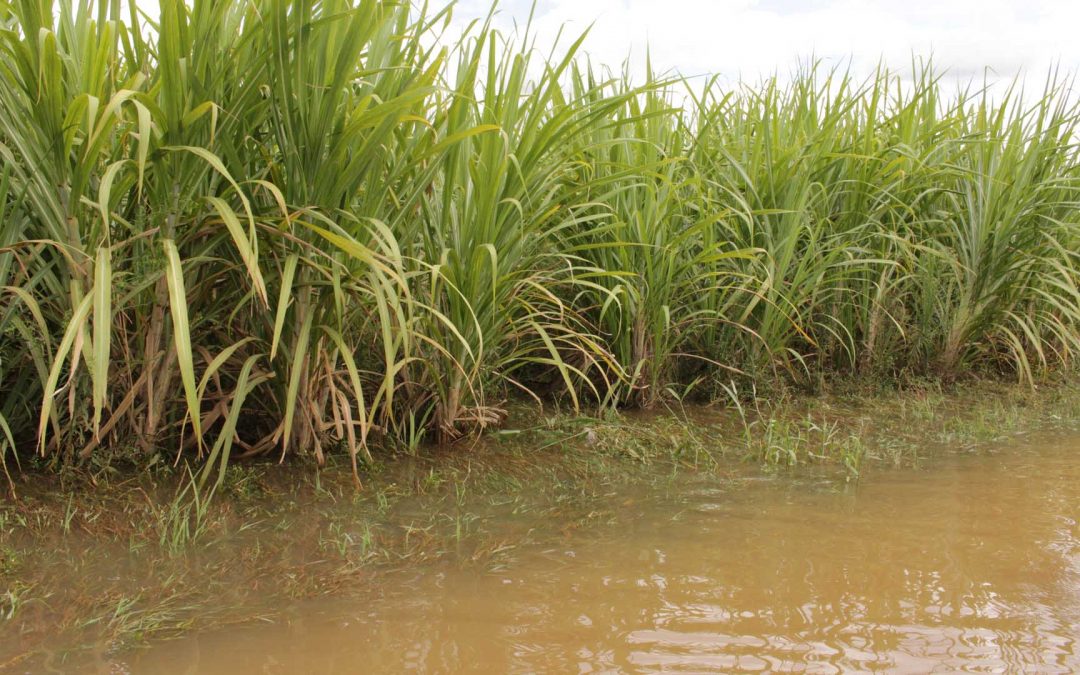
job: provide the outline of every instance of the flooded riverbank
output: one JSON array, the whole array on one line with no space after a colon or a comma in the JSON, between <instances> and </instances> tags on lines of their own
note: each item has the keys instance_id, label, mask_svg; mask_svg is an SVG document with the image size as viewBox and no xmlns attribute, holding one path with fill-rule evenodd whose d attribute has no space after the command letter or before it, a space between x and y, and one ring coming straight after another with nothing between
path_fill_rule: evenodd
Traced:
<instances>
[{"instance_id":1,"label":"flooded riverbank","mask_svg":"<svg viewBox=\"0 0 1080 675\"><path fill-rule=\"evenodd\" d=\"M520 553L495 572L447 567L402 579L384 597L359 603L313 602L296 607L284 621L190 637L118 659L113 665L144 673L333 672L519 672L782 671L793 672L888 671L1075 672L1080 668L1080 435L1030 435L986 452L942 458L923 468L878 472L855 488L829 480L768 479L738 490L715 490L688 480L684 497L661 507L630 491L617 495L625 504L614 523L567 535L557 546Z\"/></svg>"},{"instance_id":2,"label":"flooded riverbank","mask_svg":"<svg viewBox=\"0 0 1080 675\"><path fill-rule=\"evenodd\" d=\"M10 510L5 550L23 554L5 578L27 584L12 618L0 623L0 646L17 655L4 672L214 673L367 672L594 672L883 671L1074 672L1080 669L1080 438L1072 398L1037 399L896 397L889 406L822 400L744 427L706 409L636 420L567 420L468 452L388 470L359 495L326 473L310 491L275 492L257 472L234 481L198 540L177 550L169 549L161 525L134 533L113 522L122 508ZM798 448L796 468L760 462L771 447ZM841 461L854 447L866 458L858 477Z\"/></svg>"}]
</instances>

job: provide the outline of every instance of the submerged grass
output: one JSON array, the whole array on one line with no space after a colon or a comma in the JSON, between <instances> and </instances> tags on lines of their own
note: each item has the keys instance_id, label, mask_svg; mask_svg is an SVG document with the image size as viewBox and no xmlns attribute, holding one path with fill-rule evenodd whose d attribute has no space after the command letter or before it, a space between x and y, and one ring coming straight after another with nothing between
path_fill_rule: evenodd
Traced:
<instances>
[{"instance_id":1,"label":"submerged grass","mask_svg":"<svg viewBox=\"0 0 1080 675\"><path fill-rule=\"evenodd\" d=\"M323 469L285 474L269 463L230 466L215 501L193 512L191 500L166 487L177 479L171 472L125 478L108 471L38 475L21 487L22 500L0 507L0 667L47 660L58 666L93 653L106 661L109 652L194 629L279 615L291 601L314 596L377 594L380 580L448 564L496 568L511 563L519 550L555 544L571 530L616 521L630 509L648 508L650 500L678 500L695 486L730 489L798 466L823 474L841 489L867 471L920 464L939 452L985 451L1016 433L1075 428L1080 424L1080 391L1067 383L1037 391L985 381L956 394L933 384L900 394L857 387L821 398L787 398L744 411L696 406L592 417L554 411L539 419L531 404L512 405L504 429L487 434L472 451L400 457L375 466L365 491L355 491L349 462L331 456Z\"/></svg>"}]
</instances>

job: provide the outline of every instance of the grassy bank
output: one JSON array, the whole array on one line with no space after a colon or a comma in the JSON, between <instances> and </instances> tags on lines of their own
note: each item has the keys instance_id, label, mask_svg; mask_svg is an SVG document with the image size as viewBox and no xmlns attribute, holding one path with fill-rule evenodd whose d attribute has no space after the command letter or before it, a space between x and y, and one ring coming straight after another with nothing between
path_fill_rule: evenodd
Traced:
<instances>
[{"instance_id":1,"label":"grassy bank","mask_svg":"<svg viewBox=\"0 0 1080 675\"><path fill-rule=\"evenodd\" d=\"M373 588L359 581L421 563L500 564L514 549L611 515L619 484L663 485L687 474L734 485L747 475L815 464L847 486L872 466L911 465L936 447L980 447L1001 435L1076 420L1076 395L1067 383L1080 326L1077 108L1066 81L1049 78L1041 92L949 88L931 65L859 78L817 67L736 87L651 74L639 81L588 62L584 34L553 45L499 33L480 20L458 37L451 7L418 8L390 0L161 0L160 16L143 16L130 2L0 0L0 466L8 487L0 505L0 667L57 644L111 648L196 627L272 614L289 599Z\"/></svg>"},{"instance_id":2,"label":"grassy bank","mask_svg":"<svg viewBox=\"0 0 1080 675\"><path fill-rule=\"evenodd\" d=\"M281 617L295 600L325 595L362 602L393 586L396 576L430 572L442 564L495 568L512 563L518 550L554 545L574 529L602 526L627 509L647 509L650 501L676 500L693 484L729 490L784 472L827 480L835 490L857 490L859 475L920 464L942 453L982 452L1027 431L1076 430L1080 424L1080 390L1063 384L1034 393L1029 389L982 382L951 393L931 387L903 392L839 391L821 399L792 398L739 413L735 408L694 407L592 418L569 414L538 417L533 407L515 408L503 430L485 435L471 451L401 457L374 465L365 491L355 491L347 457L331 458L322 470L309 461L285 471L275 464L244 464L230 468L215 500L201 508L175 490L182 474L162 467L133 474L103 469L30 474L20 487L21 501L0 506L0 668L98 657L154 639L229 623Z\"/></svg>"},{"instance_id":3,"label":"grassy bank","mask_svg":"<svg viewBox=\"0 0 1080 675\"><path fill-rule=\"evenodd\" d=\"M204 492L226 476L235 458L346 457L355 480L395 448L424 449L506 424L507 402L519 395L582 412L645 409L781 386L812 392L829 380L952 380L982 373L1035 384L1067 365L1078 342L1076 109L1064 82L1050 78L1039 97L1013 90L949 89L931 66L858 78L818 68L731 88L651 75L639 82L585 60L586 35L543 46L477 22L459 39L450 28L451 7L422 11L392 0L162 0L160 16L142 16L127 2L0 0L0 428L0 455L6 473L35 454L52 466L189 464Z\"/></svg>"}]
</instances>

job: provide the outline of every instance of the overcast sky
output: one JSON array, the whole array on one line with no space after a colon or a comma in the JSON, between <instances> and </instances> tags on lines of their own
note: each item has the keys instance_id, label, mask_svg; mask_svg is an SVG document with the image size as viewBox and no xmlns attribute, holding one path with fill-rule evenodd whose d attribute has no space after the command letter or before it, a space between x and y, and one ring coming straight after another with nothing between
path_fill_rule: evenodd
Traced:
<instances>
[{"instance_id":1,"label":"overcast sky","mask_svg":"<svg viewBox=\"0 0 1080 675\"><path fill-rule=\"evenodd\" d=\"M585 49L596 61L615 67L630 55L639 73L647 44L657 69L691 76L717 72L729 82L789 71L812 56L831 64L850 64L855 71L868 74L881 59L898 70L908 68L912 56L934 56L935 63L960 81L980 80L988 67L995 78L1008 80L1021 72L1038 85L1054 63L1070 74L1080 70L1080 0L537 0L535 26L542 45L546 45L562 25L575 34L593 24ZM533 0L501 0L496 23L505 29L526 22ZM454 22L459 26L486 15L492 0L458 0ZM156 14L157 0L136 0L145 10ZM440 6L443 0L428 0L432 6Z\"/></svg>"},{"instance_id":2,"label":"overcast sky","mask_svg":"<svg viewBox=\"0 0 1080 675\"><path fill-rule=\"evenodd\" d=\"M551 35L564 23L575 33L593 23L586 49L597 61L616 66L630 53L640 58L649 44L654 64L661 70L676 70L685 75L719 73L729 80L755 79L764 74L789 72L799 61L814 56L830 63L851 61L854 70L867 73L882 59L893 67L908 68L912 55L929 56L959 80L981 79L987 67L999 77L1011 78L1020 71L1039 83L1054 63L1073 73L1080 65L1080 0L538 0L536 25L541 36ZM527 20L532 0L503 0L498 21L506 26ZM457 22L485 15L491 0L460 0L455 14Z\"/></svg>"}]
</instances>

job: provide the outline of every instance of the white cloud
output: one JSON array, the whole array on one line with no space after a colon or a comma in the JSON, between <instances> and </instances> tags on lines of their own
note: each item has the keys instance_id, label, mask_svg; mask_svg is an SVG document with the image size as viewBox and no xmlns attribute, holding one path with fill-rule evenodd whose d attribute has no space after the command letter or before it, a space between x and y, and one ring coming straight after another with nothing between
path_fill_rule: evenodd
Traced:
<instances>
[{"instance_id":1,"label":"white cloud","mask_svg":"<svg viewBox=\"0 0 1080 675\"><path fill-rule=\"evenodd\" d=\"M540 45L547 45L562 26L575 35L593 24L585 49L598 62L618 67L629 54L637 72L641 72L647 46L656 69L691 75L717 73L729 82L788 72L809 58L816 57L829 64L851 63L856 72L869 73L881 59L894 68L907 69L913 56L934 56L935 63L959 80L980 79L987 68L1000 80L1026 73L1033 85L1041 85L1041 80L1055 63L1068 73L1080 72L1080 39L1075 38L1080 22L1080 0L537 0L535 28ZM527 21L533 0L501 0L495 25L508 30ZM453 14L458 27L487 14L492 0L459 0ZM157 0L135 0L142 9L156 15ZM440 6L443 0L431 0L432 6Z\"/></svg>"},{"instance_id":2,"label":"white cloud","mask_svg":"<svg viewBox=\"0 0 1080 675\"><path fill-rule=\"evenodd\" d=\"M814 56L830 63L851 62L856 71L868 72L881 60L900 69L908 67L912 57L933 55L936 63L959 79L980 78L987 67L999 76L1010 78L1021 71L1039 81L1055 62L1071 73L1080 67L1080 41L1074 36L1080 23L1080 3L1073 0L539 0L536 25L542 43L564 25L576 34L595 21L586 45L594 60L616 66L630 53L639 67L648 44L655 67L688 75L718 73L728 79L755 79L764 74L789 72L800 61ZM527 18L531 0L509 0L504 2L496 23L506 28ZM485 0L463 0L455 11L458 22L484 15L490 3Z\"/></svg>"}]
</instances>

